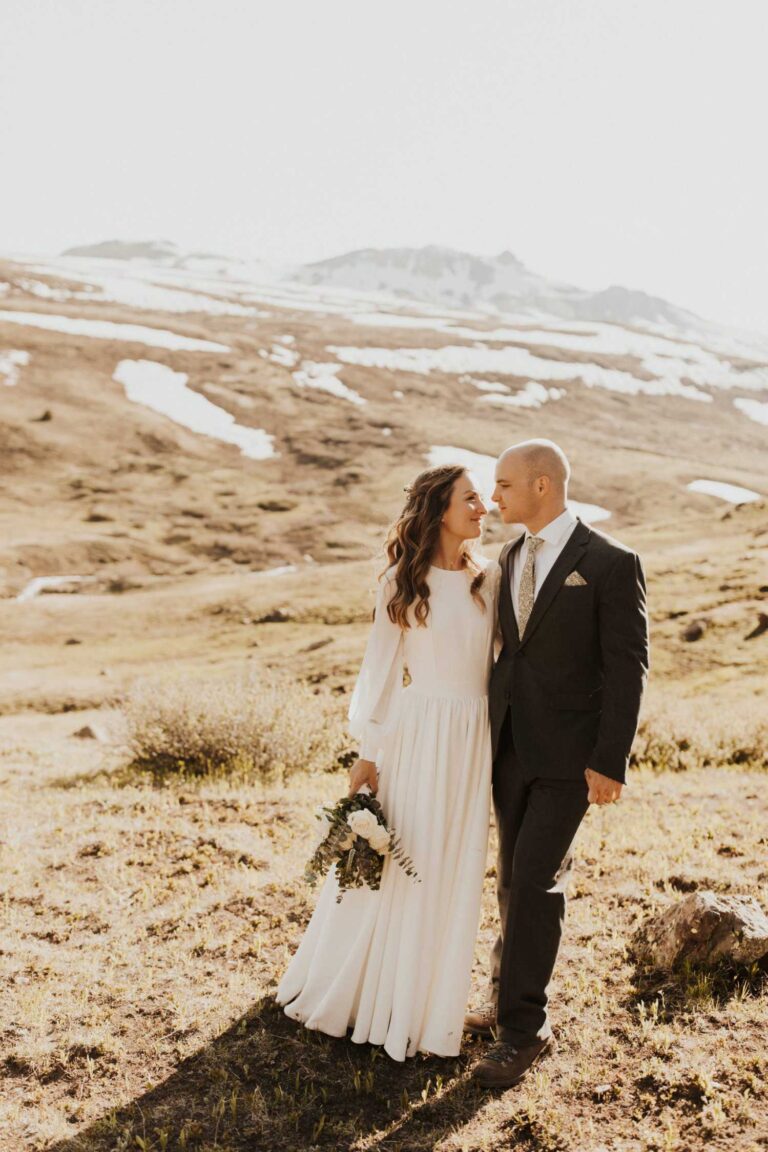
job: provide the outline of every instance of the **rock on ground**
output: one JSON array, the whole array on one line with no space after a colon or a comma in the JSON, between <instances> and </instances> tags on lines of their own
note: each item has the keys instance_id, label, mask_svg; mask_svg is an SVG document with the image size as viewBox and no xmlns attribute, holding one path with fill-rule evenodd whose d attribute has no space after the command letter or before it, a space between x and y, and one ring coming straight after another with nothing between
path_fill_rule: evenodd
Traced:
<instances>
[{"instance_id":1,"label":"rock on ground","mask_svg":"<svg viewBox=\"0 0 768 1152\"><path fill-rule=\"evenodd\" d=\"M750 964L768 955L768 918L753 898L740 896L724 896L707 891L693 893L642 925L633 936L633 949L637 959L658 969L670 969L683 958L708 965L727 958L739 964Z\"/></svg>"}]
</instances>

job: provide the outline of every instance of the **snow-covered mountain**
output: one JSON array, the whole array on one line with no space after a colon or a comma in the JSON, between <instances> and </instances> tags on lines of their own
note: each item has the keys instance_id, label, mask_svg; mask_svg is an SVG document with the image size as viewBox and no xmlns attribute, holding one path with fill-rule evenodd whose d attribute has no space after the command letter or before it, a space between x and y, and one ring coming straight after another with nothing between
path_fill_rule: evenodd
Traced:
<instances>
[{"instance_id":1,"label":"snow-covered mountain","mask_svg":"<svg viewBox=\"0 0 768 1152\"><path fill-rule=\"evenodd\" d=\"M360 249L306 265L276 265L205 252L185 252L169 240L130 241L110 240L68 249L62 256L153 266L166 271L215 276L231 281L297 285L402 302L536 319L551 318L622 324L649 324L673 327L681 332L710 333L720 327L664 299L617 284L597 292L549 279L532 271L509 250L490 258L434 245L417 248Z\"/></svg>"},{"instance_id":2,"label":"snow-covered mountain","mask_svg":"<svg viewBox=\"0 0 768 1152\"><path fill-rule=\"evenodd\" d=\"M0 548L0 596L23 593L25 580L94 576L127 578L246 565L261 569L372 556L401 486L430 460L453 459L470 464L483 484L491 477L495 454L506 445L533 436L549 436L573 455L582 518L609 517L610 530L657 521L665 533L690 514L720 515L717 501L756 502L766 494L765 446L768 423L768 344L764 337L669 322L671 306L621 288L591 294L538 277L508 253L491 261L438 249L364 254L293 270L223 257L220 264L166 244L118 244L77 255L0 257L0 391L3 395L3 449L26 515L33 504L46 527L32 540L14 529ZM21 515L0 493L0 516ZM642 311L651 318L638 324L616 319ZM327 282L305 283L300 277L328 275ZM312 491L312 517L306 514L306 492Z\"/></svg>"},{"instance_id":3,"label":"snow-covered mountain","mask_svg":"<svg viewBox=\"0 0 768 1152\"><path fill-rule=\"evenodd\" d=\"M293 273L293 278L307 284L350 288L366 292L388 292L404 299L493 312L552 316L619 323L648 322L673 325L679 328L703 328L707 322L661 298L620 286L612 286L600 292L592 292L546 278L530 270L511 252L505 251L494 257L483 257L443 247L428 246L423 248L362 249L303 266Z\"/></svg>"},{"instance_id":4,"label":"snow-covered mountain","mask_svg":"<svg viewBox=\"0 0 768 1152\"><path fill-rule=\"evenodd\" d=\"M162 262L172 262L183 256L180 250L173 242L164 240L130 241L112 239L91 244L71 247L65 250L62 255L73 256L95 257L109 259L141 259Z\"/></svg>"},{"instance_id":5,"label":"snow-covered mountain","mask_svg":"<svg viewBox=\"0 0 768 1152\"><path fill-rule=\"evenodd\" d=\"M497 297L514 298L537 296L556 287L531 271L510 251L490 259L436 246L422 248L362 249L303 266L293 275L304 283L345 287L363 291L387 291L405 298L472 307ZM568 292L568 286L561 285L560 290Z\"/></svg>"},{"instance_id":6,"label":"snow-covered mountain","mask_svg":"<svg viewBox=\"0 0 768 1152\"><path fill-rule=\"evenodd\" d=\"M220 254L202 251L186 252L173 242L164 240L128 241L113 239L90 244L76 246L66 249L61 255L67 257L95 258L109 260L138 261L181 270L223 272L241 263L238 259Z\"/></svg>"}]
</instances>

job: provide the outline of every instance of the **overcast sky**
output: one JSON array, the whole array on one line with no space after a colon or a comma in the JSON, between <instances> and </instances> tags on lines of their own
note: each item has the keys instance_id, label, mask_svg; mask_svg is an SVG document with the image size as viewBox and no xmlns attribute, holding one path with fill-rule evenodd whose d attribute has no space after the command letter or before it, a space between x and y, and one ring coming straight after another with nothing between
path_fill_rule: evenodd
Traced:
<instances>
[{"instance_id":1,"label":"overcast sky","mask_svg":"<svg viewBox=\"0 0 768 1152\"><path fill-rule=\"evenodd\" d=\"M184 246L277 260L309 261L363 246L445 245L487 255L509 248L537 272L595 289L617 282L658 294L716 319L768 332L768 166L766 162L768 3L764 0L163 0L3 0L0 4L0 252L48 252L107 238L168 238Z\"/></svg>"}]
</instances>

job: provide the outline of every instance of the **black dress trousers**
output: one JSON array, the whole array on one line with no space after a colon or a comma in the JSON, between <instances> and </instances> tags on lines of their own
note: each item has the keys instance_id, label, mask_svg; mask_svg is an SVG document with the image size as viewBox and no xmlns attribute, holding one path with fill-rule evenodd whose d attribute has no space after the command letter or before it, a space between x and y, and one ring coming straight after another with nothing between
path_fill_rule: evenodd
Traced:
<instances>
[{"instance_id":1,"label":"black dress trousers","mask_svg":"<svg viewBox=\"0 0 768 1152\"><path fill-rule=\"evenodd\" d=\"M497 864L497 891L499 899L501 935L494 949L498 978L498 1029L500 1038L520 1048L551 1035L547 1011L548 991L560 944L566 909L566 890L572 867L574 838L589 806L586 778L526 777L514 749L510 717L507 711L493 767L493 796L499 844Z\"/></svg>"}]
</instances>

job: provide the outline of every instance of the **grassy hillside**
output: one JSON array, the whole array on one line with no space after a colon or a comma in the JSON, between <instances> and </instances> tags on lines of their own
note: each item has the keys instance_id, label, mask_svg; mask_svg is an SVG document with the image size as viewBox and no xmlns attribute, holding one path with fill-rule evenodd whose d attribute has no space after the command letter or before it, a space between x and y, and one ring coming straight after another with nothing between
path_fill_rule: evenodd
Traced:
<instances>
[{"instance_id":1,"label":"grassy hillside","mask_svg":"<svg viewBox=\"0 0 768 1152\"><path fill-rule=\"evenodd\" d=\"M685 489L700 476L768 492L764 428L735 409L732 389L710 388L711 402L614 392L568 380L565 396L538 409L490 407L474 384L452 372L423 373L345 365L337 377L367 401L364 406L296 382L302 362L330 362L329 346L429 348L480 343L488 321L473 320L479 337L360 323L359 304L284 299L207 285L208 295L244 314L171 311L72 296L81 283L0 262L0 308L155 327L228 346L228 352L180 352L0 322L0 347L29 353L15 384L0 383L4 419L0 435L7 482L0 490L0 859L3 874L0 937L0 1151L102 1152L133 1149L381 1150L522 1148L525 1152L762 1148L768 1144L764 973L688 973L662 982L634 967L627 941L641 919L698 886L765 897L765 720L768 697L768 508L765 500L736 506ZM375 1051L303 1033L276 1011L270 997L314 903L300 879L316 806L344 790L343 771L299 773L287 779L159 777L132 767L118 708L132 689L162 682L220 685L267 669L302 684L339 729L367 631L382 534L431 445L444 443L489 455L528 435L552 435L572 457L575 498L611 509L606 529L641 551L648 576L652 634L652 677L633 772L620 806L590 812L584 825L565 945L552 994L559 1049L521 1089L485 1097L468 1080L481 1045L467 1040L457 1061L420 1058L400 1068ZM246 425L268 430L279 456L258 461L129 400L112 374L125 358L162 362ZM492 850L473 980L479 997L494 926ZM33 577L81 576L65 590L17 600ZM508 531L491 515L483 547L494 556ZM643 371L618 356L603 368ZM513 391L527 380L498 376Z\"/></svg>"},{"instance_id":2,"label":"grassy hillside","mask_svg":"<svg viewBox=\"0 0 768 1152\"><path fill-rule=\"evenodd\" d=\"M535 435L552 436L566 449L575 470L571 496L610 509L612 532L720 514L721 501L685 491L687 482L705 476L768 492L764 428L734 407L733 397L748 391L711 386L707 403L675 395L632 395L583 384L576 374L584 368L635 374L636 384L652 377L635 354L590 353L556 346L569 332L554 325L547 346L528 322L506 327L510 341L554 370L569 362L575 377L555 381L565 394L539 408L494 407L465 374L389 370L342 363L337 379L367 402L359 405L294 381L293 374L303 363L337 363L332 347L437 349L447 345L472 350L493 327L489 321L453 322L449 333L422 328L367 325L353 304L300 300L301 308L215 297L215 302L252 312L244 317L156 311L105 301L70 298L78 284L48 275L43 281L24 266L0 263L0 281L9 284L1 309L154 327L224 345L229 352L171 351L124 340L95 339L0 321L0 348L24 350L30 357L15 386L3 389L2 449L10 482L0 494L0 585L9 596L30 576L71 572L123 578L261 569L311 557L318 562L365 558L398 508L404 484L423 466L431 445L455 445L492 456L516 440ZM190 388L222 407L244 426L263 428L275 438L276 458L249 461L236 448L193 432L129 399L112 375L123 359L147 359L188 375ZM746 379L766 365L737 352L714 356L713 378L726 367ZM492 380L514 393L525 388L527 378L496 372ZM605 327L605 341L644 340L643 333ZM64 301L39 296L40 286L65 295ZM435 318L410 316L402 322L435 323ZM665 356L656 356L653 368L664 371ZM670 344L666 362L684 347ZM500 539L498 524L490 524L491 539Z\"/></svg>"},{"instance_id":3,"label":"grassy hillside","mask_svg":"<svg viewBox=\"0 0 768 1152\"><path fill-rule=\"evenodd\" d=\"M758 893L765 890L765 773L719 767L667 774L635 773L620 806L589 812L582 831L566 936L553 991L553 1014L560 1048L527 1083L502 1095L482 1094L468 1078L483 1045L467 1039L457 1061L420 1057L400 1067L374 1049L306 1033L275 1009L271 996L315 899L300 882L316 804L340 793L342 780L324 775L295 778L288 786L219 781L158 785L120 770L120 750L71 736L84 721L104 724L100 714L0 717L0 766L4 809L3 994L0 1009L3 1084L0 1147L100 1152L139 1148L258 1150L340 1149L543 1150L762 1148L768 1138L764 977L758 972L658 979L637 970L627 950L630 933L643 918L695 887ZM496 929L491 854L474 969L475 996L482 996L488 952Z\"/></svg>"}]
</instances>

